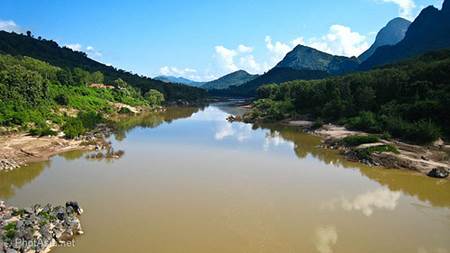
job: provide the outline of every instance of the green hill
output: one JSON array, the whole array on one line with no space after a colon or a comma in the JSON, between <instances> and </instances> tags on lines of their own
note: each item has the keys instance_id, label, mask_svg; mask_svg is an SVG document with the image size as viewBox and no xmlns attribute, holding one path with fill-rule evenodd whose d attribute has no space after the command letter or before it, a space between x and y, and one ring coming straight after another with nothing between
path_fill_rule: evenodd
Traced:
<instances>
[{"instance_id":1,"label":"green hill","mask_svg":"<svg viewBox=\"0 0 450 253\"><path fill-rule=\"evenodd\" d=\"M163 93L168 101L181 100L193 101L205 98L207 94L204 90L184 85L179 85L169 84L156 80L119 69L98 62L87 57L86 53L75 51L65 47L61 47L55 42L51 40L41 39L37 39L33 37L14 33L9 33L4 31L0 31L0 53L16 56L18 55L27 56L43 61L55 66L72 71L76 68L80 68L89 72L94 72L98 71L104 74L104 83L110 83L119 78L131 85L140 89L144 93L151 89L156 89Z\"/></svg>"}]
</instances>

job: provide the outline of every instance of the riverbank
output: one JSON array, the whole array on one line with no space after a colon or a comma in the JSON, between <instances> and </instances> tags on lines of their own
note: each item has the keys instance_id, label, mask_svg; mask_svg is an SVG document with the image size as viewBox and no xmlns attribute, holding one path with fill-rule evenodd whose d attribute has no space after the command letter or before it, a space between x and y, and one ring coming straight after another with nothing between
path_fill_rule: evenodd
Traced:
<instances>
[{"instance_id":1,"label":"riverbank","mask_svg":"<svg viewBox=\"0 0 450 253\"><path fill-rule=\"evenodd\" d=\"M4 202L0 200L0 252L22 252L27 253L36 252L45 253L57 246L74 247L74 236L83 234L80 221L78 217L83 211L79 206L77 202L68 202L63 206L53 206L49 204L44 206L36 205L32 207L21 209L15 207L9 206Z\"/></svg>"},{"instance_id":2,"label":"riverbank","mask_svg":"<svg viewBox=\"0 0 450 253\"><path fill-rule=\"evenodd\" d=\"M450 170L450 161L449 157L450 151L450 146L446 145L442 142L437 142L428 146L422 146L409 144L396 140L391 140L385 139L379 136L368 142L352 146L347 145L344 140L350 136L370 136L368 133L346 129L345 127L331 124L326 124L314 130L314 122L301 120L303 121L284 121L283 124L298 127L306 130L311 133L319 136L323 138L322 147L330 149L337 150L349 160L362 162L370 166L378 166L386 168L403 169L414 171L433 177L442 178L448 178Z\"/></svg>"},{"instance_id":3,"label":"riverbank","mask_svg":"<svg viewBox=\"0 0 450 253\"><path fill-rule=\"evenodd\" d=\"M111 132L110 128L105 125L99 125L97 128L82 136L72 139L67 139L61 136L46 136L40 137L32 136L26 133L17 133L0 136L0 171L9 171L35 162L46 161L52 156L66 152L77 150L99 150L107 148L109 145L106 140L107 135Z\"/></svg>"}]
</instances>

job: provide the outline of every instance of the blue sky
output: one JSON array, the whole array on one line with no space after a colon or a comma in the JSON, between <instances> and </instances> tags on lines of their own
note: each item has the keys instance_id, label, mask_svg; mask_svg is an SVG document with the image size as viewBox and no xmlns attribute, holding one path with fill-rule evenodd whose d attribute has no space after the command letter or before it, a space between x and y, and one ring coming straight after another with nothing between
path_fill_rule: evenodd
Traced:
<instances>
[{"instance_id":1,"label":"blue sky","mask_svg":"<svg viewBox=\"0 0 450 253\"><path fill-rule=\"evenodd\" d=\"M0 29L21 32L31 30L35 35L54 40L63 45L87 52L89 56L101 62L148 76L163 74L182 76L197 80L209 80L238 69L244 69L252 73L261 73L269 69L297 44L305 44L330 53L349 56L359 54L373 42L376 32L390 20L398 16L413 19L423 7L431 4L441 8L442 0L343 0L339 1L323 0L308 1L300 0L196 0L98 1L40 0L2 0L0 11Z\"/></svg>"}]
</instances>

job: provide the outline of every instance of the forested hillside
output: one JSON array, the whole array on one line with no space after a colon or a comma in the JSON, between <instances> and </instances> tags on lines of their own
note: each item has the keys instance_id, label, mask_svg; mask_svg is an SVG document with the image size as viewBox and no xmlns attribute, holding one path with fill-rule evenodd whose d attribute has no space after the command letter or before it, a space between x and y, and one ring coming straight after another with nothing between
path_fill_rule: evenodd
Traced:
<instances>
[{"instance_id":1,"label":"forested hillside","mask_svg":"<svg viewBox=\"0 0 450 253\"><path fill-rule=\"evenodd\" d=\"M116 104L125 104L129 106L140 106L144 107L161 105L164 100L163 94L152 88L142 95L140 90L129 85L120 78L111 82L111 86L103 88L88 87L89 83L103 83L104 76L100 71L90 72L76 67L72 71L54 66L42 61L25 56L13 56L0 54L0 128L0 132L5 129L28 130L37 135L51 135L56 133L51 129L61 129L69 137L75 137L94 127L98 123L103 122L103 116L114 112Z\"/></svg>"},{"instance_id":2,"label":"forested hillside","mask_svg":"<svg viewBox=\"0 0 450 253\"><path fill-rule=\"evenodd\" d=\"M61 68L67 70L67 73L72 73L78 68L91 72L100 71L104 76L104 82L109 84L119 78L131 85L140 89L144 93L151 89L156 89L163 93L168 101L181 100L193 101L205 98L207 93L204 90L184 85L179 85L169 84L146 77L135 74L100 63L87 57L86 53L75 51L65 47L60 47L55 41L39 38L35 38L31 35L24 35L0 31L0 53L4 54L28 56L48 63Z\"/></svg>"},{"instance_id":3,"label":"forested hillside","mask_svg":"<svg viewBox=\"0 0 450 253\"><path fill-rule=\"evenodd\" d=\"M255 107L245 118L249 121L275 121L287 118L308 117L321 122L336 122L347 125L349 128L379 133L384 133L414 142L425 143L433 141L440 137L450 138L450 49L426 54L420 57L398 64L379 69L320 80L287 82L281 85L267 85L258 89L259 100L254 103Z\"/></svg>"}]
</instances>

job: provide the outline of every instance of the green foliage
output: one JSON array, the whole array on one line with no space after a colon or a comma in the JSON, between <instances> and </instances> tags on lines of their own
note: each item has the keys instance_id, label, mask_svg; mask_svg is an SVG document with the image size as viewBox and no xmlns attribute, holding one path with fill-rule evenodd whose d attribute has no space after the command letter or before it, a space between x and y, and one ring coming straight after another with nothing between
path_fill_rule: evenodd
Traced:
<instances>
[{"instance_id":1,"label":"green foliage","mask_svg":"<svg viewBox=\"0 0 450 253\"><path fill-rule=\"evenodd\" d=\"M69 117L63 127L63 131L66 137L67 138L71 139L82 135L88 131L94 129L98 124L106 122L101 113L91 111L89 112L79 112L76 118Z\"/></svg>"},{"instance_id":2,"label":"green foliage","mask_svg":"<svg viewBox=\"0 0 450 253\"><path fill-rule=\"evenodd\" d=\"M362 111L364 112L360 112L358 116L349 118L347 121L346 127L350 129L366 131L371 132L379 132L381 127L378 120L376 118L375 114L372 112Z\"/></svg>"},{"instance_id":3,"label":"green foliage","mask_svg":"<svg viewBox=\"0 0 450 253\"><path fill-rule=\"evenodd\" d=\"M12 222L3 227L4 232L4 236L8 239L10 240L14 238L15 235L17 230L17 226L16 222Z\"/></svg>"},{"instance_id":4,"label":"green foliage","mask_svg":"<svg viewBox=\"0 0 450 253\"><path fill-rule=\"evenodd\" d=\"M268 84L262 86L257 89L257 95L259 99L274 99L278 97L280 91L280 87L276 84Z\"/></svg>"},{"instance_id":5,"label":"green foliage","mask_svg":"<svg viewBox=\"0 0 450 253\"><path fill-rule=\"evenodd\" d=\"M69 118L66 122L63 127L63 131L65 135L66 138L72 139L81 135L85 133L87 131L86 130L83 125L83 122L78 118Z\"/></svg>"},{"instance_id":6,"label":"green foliage","mask_svg":"<svg viewBox=\"0 0 450 253\"><path fill-rule=\"evenodd\" d=\"M311 129L318 129L322 127L325 123L321 118L317 118L313 123L311 127Z\"/></svg>"},{"instance_id":7,"label":"green foliage","mask_svg":"<svg viewBox=\"0 0 450 253\"><path fill-rule=\"evenodd\" d=\"M61 94L57 95L54 99L55 101L58 105L62 105L65 106L69 104L69 99L67 95L65 94Z\"/></svg>"},{"instance_id":8,"label":"green foliage","mask_svg":"<svg viewBox=\"0 0 450 253\"><path fill-rule=\"evenodd\" d=\"M143 76L112 67L98 62L87 57L86 53L82 52L74 51L66 47L61 47L54 41L43 39L39 40L32 37L19 34L0 31L0 53L9 54L14 56L25 55L41 61L39 62L47 62L54 66L51 73L42 76L51 80L57 80L58 84L81 86L93 83L110 83L119 78L140 91L144 95L149 89L155 89L164 94L166 99L170 101L182 100L191 101L204 100L208 94L205 90L184 85L172 85ZM35 69L32 70L36 71L42 73ZM0 62L0 70L2 68Z\"/></svg>"},{"instance_id":9,"label":"green foliage","mask_svg":"<svg viewBox=\"0 0 450 253\"><path fill-rule=\"evenodd\" d=\"M350 147L358 146L362 144L373 143L379 142L379 138L377 136L371 135L356 135L354 136L348 136L344 138L341 140L344 145Z\"/></svg>"},{"instance_id":10,"label":"green foliage","mask_svg":"<svg viewBox=\"0 0 450 253\"><path fill-rule=\"evenodd\" d=\"M132 114L132 111L127 107L123 107L117 112L120 114Z\"/></svg>"},{"instance_id":11,"label":"green foliage","mask_svg":"<svg viewBox=\"0 0 450 253\"><path fill-rule=\"evenodd\" d=\"M159 106L163 104L165 100L164 95L160 92L156 90L152 89L145 94L146 101L147 100L151 106Z\"/></svg>"},{"instance_id":12,"label":"green foliage","mask_svg":"<svg viewBox=\"0 0 450 253\"><path fill-rule=\"evenodd\" d=\"M282 102L290 103L294 106L288 113L287 118L301 114L336 122L344 123L348 128L375 133L386 133L398 138L417 143L427 143L435 140L440 137L450 138L450 115L447 110L450 106L450 55L450 49L430 54L396 65L392 65L387 68L355 73L344 76L308 81L302 80L286 82L278 86L272 85L261 87L258 91L259 100L255 104L261 104L266 106L256 106L246 118L250 119L262 115L266 118L278 119L283 118L278 110L271 110L273 106ZM261 112L262 107L266 107L265 112Z\"/></svg>"},{"instance_id":13,"label":"green foliage","mask_svg":"<svg viewBox=\"0 0 450 253\"><path fill-rule=\"evenodd\" d=\"M365 160L370 160L371 154L376 153L390 152L398 154L399 152L397 148L391 145L381 145L377 146L369 147L367 148L354 150L357 157L362 160L367 159Z\"/></svg>"},{"instance_id":14,"label":"green foliage","mask_svg":"<svg viewBox=\"0 0 450 253\"><path fill-rule=\"evenodd\" d=\"M42 137L43 136L55 136L56 134L56 132L50 129L48 126L43 126L45 127L40 127L31 129L29 132L31 135L36 136Z\"/></svg>"},{"instance_id":15,"label":"green foliage","mask_svg":"<svg viewBox=\"0 0 450 253\"><path fill-rule=\"evenodd\" d=\"M276 101L269 99L262 99L255 101L253 105L253 109L250 114L247 114L243 121L256 121L271 122L278 121L284 118L293 110L293 104L289 101Z\"/></svg>"}]
</instances>

